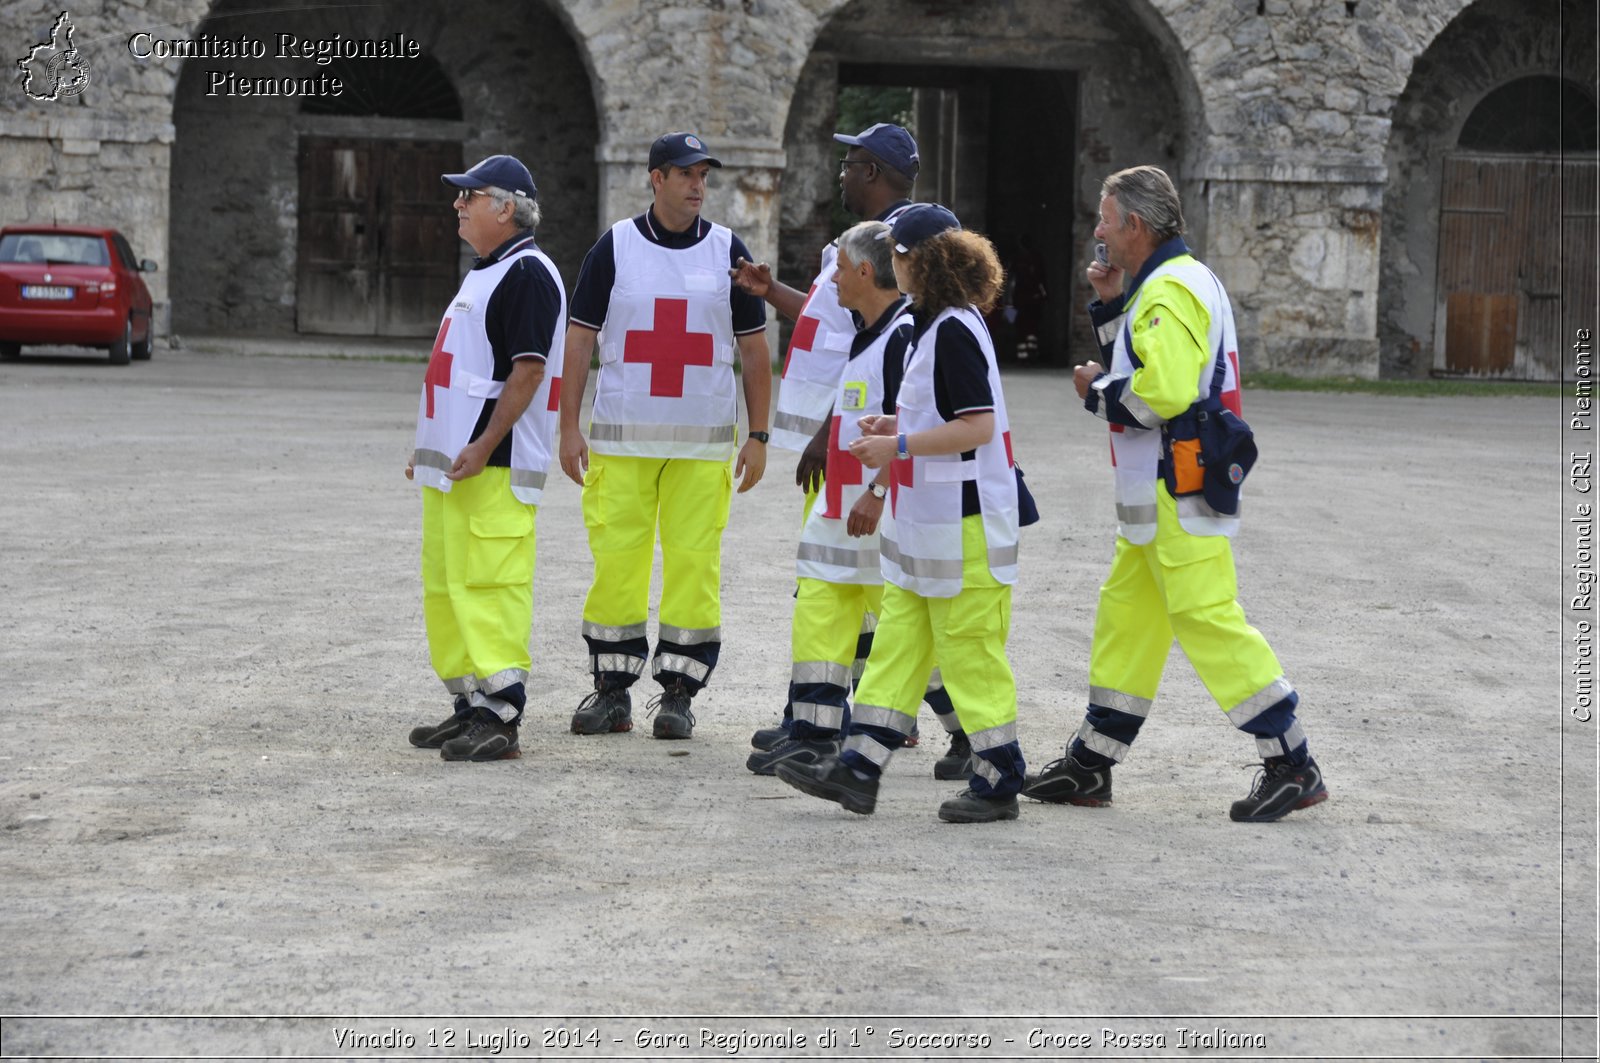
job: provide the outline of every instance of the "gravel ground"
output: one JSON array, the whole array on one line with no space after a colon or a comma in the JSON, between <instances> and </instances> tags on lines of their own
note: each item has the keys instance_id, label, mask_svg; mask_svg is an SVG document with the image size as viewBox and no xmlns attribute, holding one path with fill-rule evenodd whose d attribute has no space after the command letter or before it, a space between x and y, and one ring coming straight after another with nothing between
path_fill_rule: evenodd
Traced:
<instances>
[{"instance_id":1,"label":"gravel ground","mask_svg":"<svg viewBox=\"0 0 1600 1063\"><path fill-rule=\"evenodd\" d=\"M782 451L757 490L736 498L724 549L724 653L691 743L568 735L567 718L588 685L578 619L590 571L576 486L554 477L540 516L530 708L519 761L462 766L407 746L405 732L447 708L427 663L420 603L418 491L403 479L421 365L183 350L123 369L85 353L0 363L0 459L10 482L0 530L0 883L0 1048L4 1055L666 1057L1086 1058L1116 1056L1594 1057L1595 733L1567 719L1559 696L1561 408L1553 398L1421 399L1269 393L1245 397L1263 449L1237 548L1243 604L1287 667L1333 799L1274 825L1233 825L1225 811L1252 783L1252 743L1224 722L1177 651L1156 710L1106 810L1025 804L1017 823L952 827L933 814L953 786L930 778L942 738L896 756L873 817L857 817L743 769L750 731L773 721L784 700L798 493ZM1019 735L1031 765L1054 759L1082 716L1094 596L1110 560L1113 526L1103 430L1078 409L1066 374L1008 375L1015 444L1046 519L1025 532L1010 651L1021 691Z\"/></svg>"}]
</instances>

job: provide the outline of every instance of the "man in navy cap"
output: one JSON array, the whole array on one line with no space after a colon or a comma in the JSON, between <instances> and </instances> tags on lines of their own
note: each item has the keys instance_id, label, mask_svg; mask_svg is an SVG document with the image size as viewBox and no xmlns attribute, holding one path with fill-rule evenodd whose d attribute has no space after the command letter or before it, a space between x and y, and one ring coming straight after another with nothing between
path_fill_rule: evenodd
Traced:
<instances>
[{"instance_id":1,"label":"man in navy cap","mask_svg":"<svg viewBox=\"0 0 1600 1063\"><path fill-rule=\"evenodd\" d=\"M859 327L872 324L858 321L840 303L834 278L839 244L834 240L822 249L820 270L805 294L774 279L767 264L740 263L734 281L796 322L785 362L773 430L773 444L800 453L795 482L806 492L802 521L807 519L823 483L835 393ZM911 205L910 195L921 165L917 145L910 132L897 124L877 123L855 135L835 134L833 140L848 147L838 172L842 205L852 216L890 223ZM805 704L811 696L812 676L821 666L801 647L794 647L789 697L780 725L757 730L751 740L757 751L751 758L752 770L768 771L772 753L789 742L793 726L793 704L797 694ZM927 698L950 736L950 748L933 769L938 779L963 779L969 750L936 671ZM858 676L870 649L876 617L869 615L860 638L854 675ZM890 403L900 367L889 367Z\"/></svg>"},{"instance_id":2,"label":"man in navy cap","mask_svg":"<svg viewBox=\"0 0 1600 1063\"><path fill-rule=\"evenodd\" d=\"M577 735L631 730L630 686L642 676L650 651L647 630L651 568L659 528L664 577L652 674L663 690L652 702L654 738L690 739L695 720L690 701L709 680L721 646L720 585L721 538L728 519L735 475L742 493L757 484L765 470L771 374L763 303L731 284L730 269L750 253L734 232L700 217L711 169L722 166L695 134L677 131L656 139L647 158L653 205L636 217L617 222L588 252L576 287L567 341L573 356L560 390L561 464L568 476L583 486L583 509L596 571L583 611L582 631L590 653L595 690L580 703L570 725ZM598 343L600 367L587 442L578 424L591 356ZM730 475L737 433L738 401L733 362L737 350L750 429Z\"/></svg>"},{"instance_id":3,"label":"man in navy cap","mask_svg":"<svg viewBox=\"0 0 1600 1063\"><path fill-rule=\"evenodd\" d=\"M413 455L405 474L423 487L423 551L424 610L432 664L453 699L453 713L440 724L415 727L409 738L414 747L439 748L445 760L485 761L519 756L518 727L526 704L535 545L535 517L551 456L555 421L549 393L562 373L566 310L564 287L554 264L534 243L540 216L536 186L526 166L511 156L495 154L463 173L441 175L453 192L459 233L478 256L443 318L422 387Z\"/></svg>"}]
</instances>

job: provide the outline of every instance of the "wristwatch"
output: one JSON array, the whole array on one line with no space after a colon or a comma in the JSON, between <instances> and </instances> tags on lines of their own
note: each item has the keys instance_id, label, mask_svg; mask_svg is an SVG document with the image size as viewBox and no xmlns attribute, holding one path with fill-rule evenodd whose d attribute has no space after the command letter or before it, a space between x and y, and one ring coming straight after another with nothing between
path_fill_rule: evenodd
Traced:
<instances>
[{"instance_id":1,"label":"wristwatch","mask_svg":"<svg viewBox=\"0 0 1600 1063\"><path fill-rule=\"evenodd\" d=\"M871 483L868 488L869 493L874 497L880 500L884 499L888 493L888 489L886 485L875 483Z\"/></svg>"},{"instance_id":2,"label":"wristwatch","mask_svg":"<svg viewBox=\"0 0 1600 1063\"><path fill-rule=\"evenodd\" d=\"M750 431L747 438L760 442L764 444L768 444L770 439L769 433L765 431Z\"/></svg>"}]
</instances>

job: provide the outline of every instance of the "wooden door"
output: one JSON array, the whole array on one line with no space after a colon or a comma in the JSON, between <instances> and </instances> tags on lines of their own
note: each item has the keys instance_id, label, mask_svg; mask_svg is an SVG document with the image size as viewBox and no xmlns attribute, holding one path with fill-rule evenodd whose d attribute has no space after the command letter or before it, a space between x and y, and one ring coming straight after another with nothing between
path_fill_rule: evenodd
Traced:
<instances>
[{"instance_id":1,"label":"wooden door","mask_svg":"<svg viewBox=\"0 0 1600 1063\"><path fill-rule=\"evenodd\" d=\"M1585 284L1593 285L1595 252L1593 234L1595 163L1548 156L1477 155L1460 153L1446 157L1442 190L1435 341L1435 368L1450 373L1521 379L1555 380L1561 378L1566 344L1563 308Z\"/></svg>"},{"instance_id":2,"label":"wooden door","mask_svg":"<svg viewBox=\"0 0 1600 1063\"><path fill-rule=\"evenodd\" d=\"M458 239L447 190L438 175L462 168L459 143L306 137L301 139L297 298L297 331L344 335L431 336L458 283Z\"/></svg>"}]
</instances>

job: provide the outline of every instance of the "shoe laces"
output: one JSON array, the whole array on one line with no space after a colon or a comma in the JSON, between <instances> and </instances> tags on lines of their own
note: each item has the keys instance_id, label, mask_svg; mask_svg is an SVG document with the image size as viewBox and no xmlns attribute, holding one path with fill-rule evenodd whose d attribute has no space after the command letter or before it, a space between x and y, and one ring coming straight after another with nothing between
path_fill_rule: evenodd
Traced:
<instances>
[{"instance_id":1,"label":"shoe laces","mask_svg":"<svg viewBox=\"0 0 1600 1063\"><path fill-rule=\"evenodd\" d=\"M659 710L665 714L678 715L686 718L690 726L694 725L696 721L691 709L691 696L683 687L676 685L665 688L647 702L646 711L647 719Z\"/></svg>"}]
</instances>

